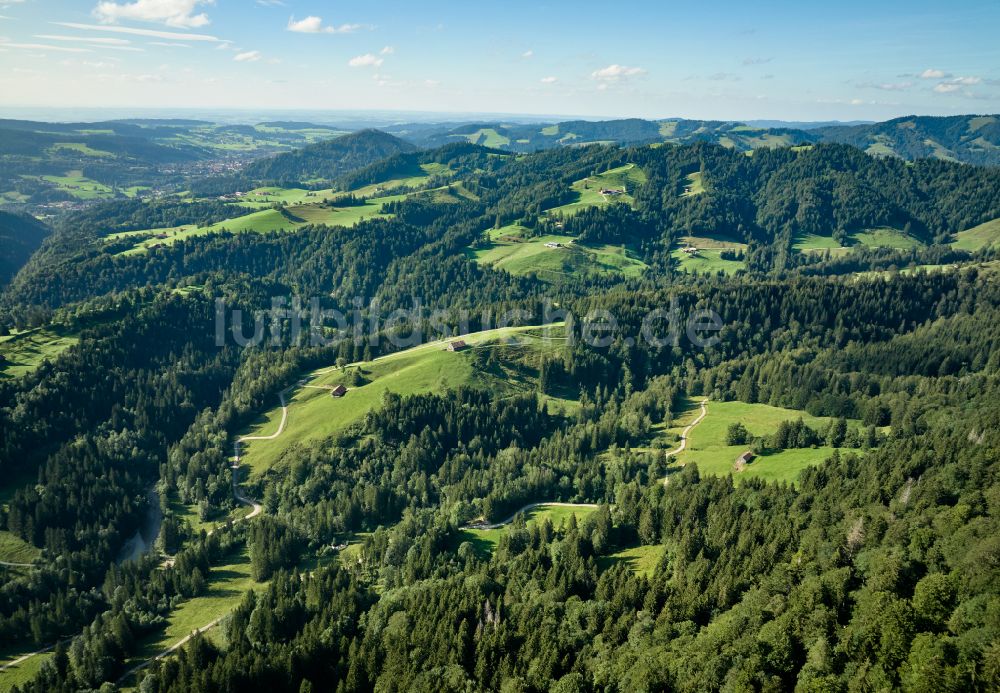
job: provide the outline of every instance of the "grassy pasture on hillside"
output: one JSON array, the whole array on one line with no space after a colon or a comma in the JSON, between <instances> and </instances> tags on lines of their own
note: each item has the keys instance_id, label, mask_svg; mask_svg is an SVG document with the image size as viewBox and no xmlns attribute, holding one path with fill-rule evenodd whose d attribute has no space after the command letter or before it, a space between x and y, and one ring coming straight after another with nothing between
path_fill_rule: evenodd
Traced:
<instances>
[{"instance_id":1,"label":"grassy pasture on hillside","mask_svg":"<svg viewBox=\"0 0 1000 693\"><path fill-rule=\"evenodd\" d=\"M685 197L689 197L704 193L705 191L701 172L699 171L687 175L686 177L689 182L685 187L682 196Z\"/></svg>"},{"instance_id":2,"label":"grassy pasture on hillside","mask_svg":"<svg viewBox=\"0 0 1000 693\"><path fill-rule=\"evenodd\" d=\"M545 235L521 241L511 240L519 235L523 228L513 225L489 232L491 238L495 239L489 248L469 249L469 255L482 265L487 265L518 275L534 273L544 280L555 281L570 276L579 276L591 274L615 274L627 276L639 276L647 266L630 250L621 246L577 243L570 235ZM562 247L548 247L546 243L559 243Z\"/></svg>"},{"instance_id":3,"label":"grassy pasture on hillside","mask_svg":"<svg viewBox=\"0 0 1000 693\"><path fill-rule=\"evenodd\" d=\"M556 529L570 521L570 517L575 515L578 523L582 523L584 519L596 511L596 508L585 506L573 507L549 505L541 505L524 513L527 525L543 522L547 518ZM509 524L499 528L484 530L470 529L462 530L461 534L464 541L469 541L483 554L492 552L501 538L509 529Z\"/></svg>"},{"instance_id":4,"label":"grassy pasture on hillside","mask_svg":"<svg viewBox=\"0 0 1000 693\"><path fill-rule=\"evenodd\" d=\"M849 252L849 248L842 246L831 236L823 236L809 233L797 235L793 240L792 249L801 252L824 251L828 250L838 252Z\"/></svg>"},{"instance_id":5,"label":"grassy pasture on hillside","mask_svg":"<svg viewBox=\"0 0 1000 693\"><path fill-rule=\"evenodd\" d=\"M59 189L81 200L109 199L114 197L114 191L108 186L83 176L82 171L76 170L67 172L62 176L46 175L38 177L42 180L53 184Z\"/></svg>"},{"instance_id":6,"label":"grassy pasture on hillside","mask_svg":"<svg viewBox=\"0 0 1000 693\"><path fill-rule=\"evenodd\" d=\"M24 541L19 537L8 531L4 530L0 530L0 561L16 563L30 563L36 559L41 553L40 549Z\"/></svg>"},{"instance_id":7,"label":"grassy pasture on hillside","mask_svg":"<svg viewBox=\"0 0 1000 693\"><path fill-rule=\"evenodd\" d=\"M918 248L924 245L921 241L905 234L900 230L889 228L877 228L860 231L850 234L851 243L855 246L872 247L881 247L899 249L911 249ZM793 239L792 250L799 252L829 252L835 256L851 252L851 246L843 246L831 235L810 234L799 234Z\"/></svg>"},{"instance_id":8,"label":"grassy pasture on hillside","mask_svg":"<svg viewBox=\"0 0 1000 693\"><path fill-rule=\"evenodd\" d=\"M366 201L364 205L337 207L335 202L330 206L319 203L290 205L281 210L268 208L246 215L202 227L190 225L162 229L122 232L108 237L112 239L134 236L143 238L123 254L143 252L155 246L167 245L196 236L210 235L226 231L235 232L270 233L294 231L306 225L353 226L367 219L382 216L382 208L386 203L403 199L403 196L388 196Z\"/></svg>"},{"instance_id":9,"label":"grassy pasture on hillside","mask_svg":"<svg viewBox=\"0 0 1000 693\"><path fill-rule=\"evenodd\" d=\"M53 652L50 651L35 655L16 665L0 670L0 692L10 691L16 686L22 686L35 678L45 662L52 658ZM0 665L13 661L24 655L34 651L34 649L27 649L22 647L21 649L11 649L0 652Z\"/></svg>"},{"instance_id":10,"label":"grassy pasture on hillside","mask_svg":"<svg viewBox=\"0 0 1000 693\"><path fill-rule=\"evenodd\" d=\"M584 209L614 203L623 203L632 204L634 200L631 194L635 187L646 182L646 173L632 163L574 182L570 187L577 195L577 199L573 202L547 210L548 216L571 216ZM625 190L626 194L610 196L600 194L601 189Z\"/></svg>"},{"instance_id":11,"label":"grassy pasture on hillside","mask_svg":"<svg viewBox=\"0 0 1000 693\"><path fill-rule=\"evenodd\" d=\"M763 404L750 404L742 402L711 402L707 404L708 415L690 432L688 448L676 456L679 464L697 463L699 471L704 474L726 475L734 473L735 478L752 475L766 479L793 482L804 468L821 462L832 454L834 449L830 447L791 449L760 456L739 473L733 472L733 465L738 455L746 450L747 446L730 446L726 444L726 436L729 425L741 422L754 436L771 435L782 421L792 421L802 418L805 424L822 432L832 419L825 417L816 417L802 411L781 408ZM857 427L858 421L848 421L849 428Z\"/></svg>"},{"instance_id":12,"label":"grassy pasture on hillside","mask_svg":"<svg viewBox=\"0 0 1000 693\"><path fill-rule=\"evenodd\" d=\"M737 260L726 260L721 258L722 248L715 248L701 249L694 255L685 253L682 249L678 248L671 251L671 257L677 261L679 269L684 272L691 273L695 272L702 273L708 272L712 273L723 272L727 274L732 274L745 267L745 261Z\"/></svg>"},{"instance_id":13,"label":"grassy pasture on hillside","mask_svg":"<svg viewBox=\"0 0 1000 693\"><path fill-rule=\"evenodd\" d=\"M876 228L862 231L851 234L851 238L856 244L871 247L883 247L901 249L911 249L920 247L924 245L921 241L905 234L902 231L890 228Z\"/></svg>"},{"instance_id":14,"label":"grassy pasture on hillside","mask_svg":"<svg viewBox=\"0 0 1000 693\"><path fill-rule=\"evenodd\" d=\"M248 590L264 588L265 583L255 583L251 576L249 555L245 546L229 558L226 563L212 567L207 580L207 589L199 596L184 601L167 616L167 626L142 639L135 655L126 662L126 668L130 668L163 651L194 631L231 612L242 600Z\"/></svg>"},{"instance_id":15,"label":"grassy pasture on hillside","mask_svg":"<svg viewBox=\"0 0 1000 693\"><path fill-rule=\"evenodd\" d=\"M34 370L46 359L53 359L65 350L79 341L78 337L71 333L55 328L38 328L0 337L0 377L15 377L23 375Z\"/></svg>"},{"instance_id":16,"label":"grassy pasture on hillside","mask_svg":"<svg viewBox=\"0 0 1000 693\"><path fill-rule=\"evenodd\" d=\"M598 564L601 569L607 569L618 563L623 563L628 566L633 573L648 577L652 576L667 547L660 545L639 545L626 548L598 558Z\"/></svg>"},{"instance_id":17,"label":"grassy pasture on hillside","mask_svg":"<svg viewBox=\"0 0 1000 693\"><path fill-rule=\"evenodd\" d=\"M257 475L277 464L285 451L294 446L330 438L363 418L366 413L380 406L387 392L403 395L439 393L462 386L487 387L499 394L529 391L536 388L535 374L512 368L496 373L476 371L473 364L473 352L477 349L548 350L564 346L562 326L554 326L548 329L536 327L501 328L463 336L463 340L472 347L469 351L453 353L446 350L446 341L433 342L360 364L353 364L345 369L329 368L316 371L290 393L286 426L282 434L273 439L249 441L242 446L243 462ZM244 430L240 435L267 436L277 431L281 420L281 407L275 406ZM342 383L349 389L343 398L331 397L329 388ZM357 366L361 368L365 384L358 386L352 384L352 373ZM498 340L516 337L517 345L508 345Z\"/></svg>"},{"instance_id":18,"label":"grassy pasture on hillside","mask_svg":"<svg viewBox=\"0 0 1000 693\"><path fill-rule=\"evenodd\" d=\"M85 143L79 142L63 142L53 144L50 148L50 153L58 155L61 150L68 150L82 155L99 158L113 158L114 154L106 151L94 149L89 146Z\"/></svg>"},{"instance_id":19,"label":"grassy pasture on hillside","mask_svg":"<svg viewBox=\"0 0 1000 693\"><path fill-rule=\"evenodd\" d=\"M955 240L951 243L956 249L974 251L1000 243L1000 218L988 222L955 234Z\"/></svg>"}]
</instances>

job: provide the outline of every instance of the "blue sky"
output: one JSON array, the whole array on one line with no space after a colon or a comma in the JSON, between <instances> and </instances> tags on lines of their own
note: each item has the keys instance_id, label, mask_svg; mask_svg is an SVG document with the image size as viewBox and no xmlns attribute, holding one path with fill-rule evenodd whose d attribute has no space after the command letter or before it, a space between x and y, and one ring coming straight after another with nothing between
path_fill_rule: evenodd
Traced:
<instances>
[{"instance_id":1,"label":"blue sky","mask_svg":"<svg viewBox=\"0 0 1000 693\"><path fill-rule=\"evenodd\" d=\"M431 0L420 2L339 3L287 0L0 0L0 106L62 107L406 110L612 116L811 120L883 119L908 114L997 113L1000 109L1000 1L985 1L749 2L549 2L460 3Z\"/></svg>"}]
</instances>

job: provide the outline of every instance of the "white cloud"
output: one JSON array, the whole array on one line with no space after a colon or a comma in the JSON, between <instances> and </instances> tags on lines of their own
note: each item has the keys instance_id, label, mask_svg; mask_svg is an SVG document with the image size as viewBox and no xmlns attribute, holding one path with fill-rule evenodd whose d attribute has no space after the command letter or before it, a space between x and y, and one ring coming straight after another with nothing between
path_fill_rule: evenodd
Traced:
<instances>
[{"instance_id":1,"label":"white cloud","mask_svg":"<svg viewBox=\"0 0 1000 693\"><path fill-rule=\"evenodd\" d=\"M380 52L381 55L389 55L394 54L395 50L393 46L388 45L384 47L383 48Z\"/></svg>"},{"instance_id":2,"label":"white cloud","mask_svg":"<svg viewBox=\"0 0 1000 693\"><path fill-rule=\"evenodd\" d=\"M852 105L861 105L865 103L864 100L857 98L853 99L849 102Z\"/></svg>"},{"instance_id":3,"label":"white cloud","mask_svg":"<svg viewBox=\"0 0 1000 693\"><path fill-rule=\"evenodd\" d=\"M938 93L943 94L948 94L958 92L963 88L980 84L983 80L979 77L975 76L959 76L938 83L933 90ZM971 98L976 97L974 93L968 90L963 93L963 95Z\"/></svg>"},{"instance_id":4,"label":"white cloud","mask_svg":"<svg viewBox=\"0 0 1000 693\"><path fill-rule=\"evenodd\" d=\"M91 44L87 44L96 48L100 48L110 50L124 51L135 52L145 52L143 48L140 48L132 46L126 46L110 45L89 43Z\"/></svg>"},{"instance_id":5,"label":"white cloud","mask_svg":"<svg viewBox=\"0 0 1000 693\"><path fill-rule=\"evenodd\" d=\"M256 0L256 4L262 6L267 7L271 7L284 6L287 4L281 0Z\"/></svg>"},{"instance_id":6,"label":"white cloud","mask_svg":"<svg viewBox=\"0 0 1000 693\"><path fill-rule=\"evenodd\" d=\"M173 42L151 41L149 45L164 47L191 48L189 44Z\"/></svg>"},{"instance_id":7,"label":"white cloud","mask_svg":"<svg viewBox=\"0 0 1000 693\"><path fill-rule=\"evenodd\" d=\"M296 21L294 17L290 17L287 26L287 30L298 33L306 33L317 34L321 33L332 34L340 34L353 33L363 28L363 25L357 24L343 24L337 27L328 25L324 27L322 18L317 16L309 16L301 20Z\"/></svg>"},{"instance_id":8,"label":"white cloud","mask_svg":"<svg viewBox=\"0 0 1000 693\"><path fill-rule=\"evenodd\" d=\"M181 33L110 25L94 25L66 22L54 22L55 25L81 30L98 31L148 37L169 40L211 42L219 42L228 43L214 36L202 34Z\"/></svg>"},{"instance_id":9,"label":"white cloud","mask_svg":"<svg viewBox=\"0 0 1000 693\"><path fill-rule=\"evenodd\" d=\"M53 41L69 41L84 42L92 44L102 44L108 46L120 46L132 44L130 40L123 39L104 37L74 36L39 34L33 36L36 38Z\"/></svg>"},{"instance_id":10,"label":"white cloud","mask_svg":"<svg viewBox=\"0 0 1000 693\"><path fill-rule=\"evenodd\" d=\"M432 79L425 79L423 83L425 87L434 88L440 85L440 81Z\"/></svg>"},{"instance_id":11,"label":"white cloud","mask_svg":"<svg viewBox=\"0 0 1000 693\"><path fill-rule=\"evenodd\" d=\"M750 66L766 64L771 62L774 59L770 57L750 57L742 59L741 63L744 66Z\"/></svg>"},{"instance_id":12,"label":"white cloud","mask_svg":"<svg viewBox=\"0 0 1000 693\"><path fill-rule=\"evenodd\" d=\"M383 63L383 59L376 56L370 53L366 54L360 55L350 59L347 64L352 68L373 67L380 67Z\"/></svg>"},{"instance_id":13,"label":"white cloud","mask_svg":"<svg viewBox=\"0 0 1000 693\"><path fill-rule=\"evenodd\" d=\"M558 81L557 77L552 76L548 76L541 79L540 82L543 84L554 84Z\"/></svg>"},{"instance_id":14,"label":"white cloud","mask_svg":"<svg viewBox=\"0 0 1000 693\"><path fill-rule=\"evenodd\" d=\"M940 79L950 76L942 70L929 68L920 73L919 77L923 79Z\"/></svg>"},{"instance_id":15,"label":"white cloud","mask_svg":"<svg viewBox=\"0 0 1000 693\"><path fill-rule=\"evenodd\" d=\"M527 59L533 57L534 54L533 50L530 49L521 54L521 58Z\"/></svg>"},{"instance_id":16,"label":"white cloud","mask_svg":"<svg viewBox=\"0 0 1000 693\"><path fill-rule=\"evenodd\" d=\"M236 54L233 59L234 61L241 62L255 62L261 59L262 56L260 51L255 50Z\"/></svg>"},{"instance_id":17,"label":"white cloud","mask_svg":"<svg viewBox=\"0 0 1000 693\"><path fill-rule=\"evenodd\" d=\"M18 43L5 41L0 42L0 47L7 48L34 50L43 50L59 52L82 53L87 53L94 52L88 48L69 47L34 43Z\"/></svg>"},{"instance_id":18,"label":"white cloud","mask_svg":"<svg viewBox=\"0 0 1000 693\"><path fill-rule=\"evenodd\" d=\"M105 0L98 3L93 13L100 21L114 23L122 19L164 23L169 26L181 28L196 28L208 25L210 21L205 13L194 14L198 6L204 4L211 4L213 0L135 0L135 2L119 4L115 2Z\"/></svg>"},{"instance_id":19,"label":"white cloud","mask_svg":"<svg viewBox=\"0 0 1000 693\"><path fill-rule=\"evenodd\" d=\"M905 81L907 82L891 83L863 83L856 85L860 88L875 89L885 91L905 91L913 86L913 82Z\"/></svg>"},{"instance_id":20,"label":"white cloud","mask_svg":"<svg viewBox=\"0 0 1000 693\"><path fill-rule=\"evenodd\" d=\"M642 68L625 66L617 64L613 64L602 68L591 73L591 78L603 82L615 82L624 80L630 77L645 74L646 71Z\"/></svg>"}]
</instances>

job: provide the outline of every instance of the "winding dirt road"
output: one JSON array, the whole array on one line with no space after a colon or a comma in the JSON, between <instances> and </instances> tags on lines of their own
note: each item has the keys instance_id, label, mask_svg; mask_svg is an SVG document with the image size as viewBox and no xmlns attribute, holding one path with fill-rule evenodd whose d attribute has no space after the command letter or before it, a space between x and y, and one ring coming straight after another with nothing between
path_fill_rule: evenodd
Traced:
<instances>
[{"instance_id":1,"label":"winding dirt road","mask_svg":"<svg viewBox=\"0 0 1000 693\"><path fill-rule=\"evenodd\" d=\"M693 422L683 429L680 435L680 443L675 449L671 450L666 453L668 457L677 455L685 450L687 445L689 433L696 426L704 419L707 414L707 410L706 405L708 400L706 399L700 402L701 411L699 415ZM669 474L664 479L664 485L669 484Z\"/></svg>"},{"instance_id":2,"label":"winding dirt road","mask_svg":"<svg viewBox=\"0 0 1000 693\"><path fill-rule=\"evenodd\" d=\"M293 386L279 392L278 396L281 404L282 413L278 428L274 433L266 436L244 436L237 438L234 442L234 455L231 467L232 473L232 485L233 495L236 500L253 508L250 512L240 520L248 520L260 514L263 509L261 504L243 494L239 489L238 474L240 467L240 444L248 441L263 440L272 440L278 438L284 431L288 416L288 404L286 396Z\"/></svg>"},{"instance_id":3,"label":"winding dirt road","mask_svg":"<svg viewBox=\"0 0 1000 693\"><path fill-rule=\"evenodd\" d=\"M116 683L121 684L139 671L150 665L153 662L169 655L181 648L197 634L201 634L215 627L226 616L220 616L208 624L196 629L173 645L158 653L152 657L131 668L120 677Z\"/></svg>"},{"instance_id":4,"label":"winding dirt road","mask_svg":"<svg viewBox=\"0 0 1000 693\"><path fill-rule=\"evenodd\" d=\"M0 561L0 567L20 568L23 567L32 567L35 565L32 563L18 563L14 562Z\"/></svg>"}]
</instances>

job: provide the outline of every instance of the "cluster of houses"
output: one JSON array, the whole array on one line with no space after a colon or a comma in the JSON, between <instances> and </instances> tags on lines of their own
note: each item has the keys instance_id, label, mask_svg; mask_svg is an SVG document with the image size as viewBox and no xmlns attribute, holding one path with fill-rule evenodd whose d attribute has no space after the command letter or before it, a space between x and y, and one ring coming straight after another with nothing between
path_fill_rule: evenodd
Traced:
<instances>
[{"instance_id":1,"label":"cluster of houses","mask_svg":"<svg viewBox=\"0 0 1000 693\"><path fill-rule=\"evenodd\" d=\"M698 255L699 251L698 247L690 246L683 247L681 251L689 256L694 257Z\"/></svg>"}]
</instances>

